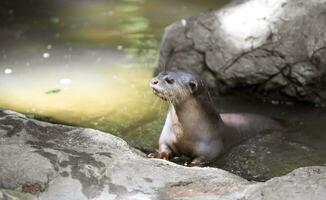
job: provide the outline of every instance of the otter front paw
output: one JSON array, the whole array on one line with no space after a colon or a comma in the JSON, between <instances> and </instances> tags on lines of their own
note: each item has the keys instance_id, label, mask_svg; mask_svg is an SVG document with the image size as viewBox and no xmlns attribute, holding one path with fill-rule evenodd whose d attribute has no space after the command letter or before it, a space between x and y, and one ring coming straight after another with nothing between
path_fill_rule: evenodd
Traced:
<instances>
[{"instance_id":1,"label":"otter front paw","mask_svg":"<svg viewBox=\"0 0 326 200\"><path fill-rule=\"evenodd\" d=\"M164 152L154 152L147 155L149 156L147 157L152 158L157 158L161 159L168 160L170 159L170 155L168 153Z\"/></svg>"},{"instance_id":2,"label":"otter front paw","mask_svg":"<svg viewBox=\"0 0 326 200\"><path fill-rule=\"evenodd\" d=\"M193 167L204 167L208 165L210 163L206 160L200 159L201 158L197 158L195 159L190 162L186 162L184 165L184 166Z\"/></svg>"}]
</instances>

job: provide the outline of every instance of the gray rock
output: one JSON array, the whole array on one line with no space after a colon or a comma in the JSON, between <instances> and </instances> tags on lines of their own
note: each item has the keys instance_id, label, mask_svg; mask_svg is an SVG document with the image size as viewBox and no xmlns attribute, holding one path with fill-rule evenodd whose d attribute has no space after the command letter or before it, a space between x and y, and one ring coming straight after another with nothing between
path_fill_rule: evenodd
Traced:
<instances>
[{"instance_id":1,"label":"gray rock","mask_svg":"<svg viewBox=\"0 0 326 200\"><path fill-rule=\"evenodd\" d=\"M271 0L238 0L219 10L201 14L175 23L166 28L161 48L157 72L166 69L180 69L198 73L208 80L210 86L220 93L231 92L242 92L253 93L260 97L274 100L287 101L293 99L321 105L326 102L325 78L326 72L326 0L281 0L277 1ZM216 81L211 81L213 76Z\"/></svg>"},{"instance_id":2,"label":"gray rock","mask_svg":"<svg viewBox=\"0 0 326 200\"><path fill-rule=\"evenodd\" d=\"M79 128L47 123L27 118L22 114L6 111L0 111L0 199L80 200L85 199L120 199L125 200L182 199L265 199L324 199L326 192L326 167L314 167L300 168L285 176L272 179L264 183L249 182L242 178L220 169L212 168L189 168L166 161L146 158L144 154L134 149L121 139L106 133L90 129Z\"/></svg>"}]
</instances>

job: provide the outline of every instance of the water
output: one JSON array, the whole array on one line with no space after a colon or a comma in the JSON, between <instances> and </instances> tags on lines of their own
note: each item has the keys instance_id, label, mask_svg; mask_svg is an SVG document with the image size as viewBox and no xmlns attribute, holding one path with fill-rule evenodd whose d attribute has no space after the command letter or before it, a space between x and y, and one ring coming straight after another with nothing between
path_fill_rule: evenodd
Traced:
<instances>
[{"instance_id":1,"label":"water","mask_svg":"<svg viewBox=\"0 0 326 200\"><path fill-rule=\"evenodd\" d=\"M326 118L326 111L319 108L315 108L305 105L273 105L252 100L242 97L226 97L219 102L220 106L223 112L246 112L255 113L271 117L281 122L287 130L280 132L272 132L257 136L232 149L225 155L211 166L222 168L237 174L250 180L263 181L267 180L272 177L283 175L299 167L319 165L326 165L326 124L324 123Z\"/></svg>"},{"instance_id":2,"label":"water","mask_svg":"<svg viewBox=\"0 0 326 200\"><path fill-rule=\"evenodd\" d=\"M2 23L3 29L0 33L2 44L0 48L1 57L0 68L0 107L26 113L32 116L48 120L69 124L95 128L121 136L132 144L139 147L149 147L153 149L156 144L154 140L160 132L167 106L154 97L148 87L148 82L152 76L158 54L160 41L166 26L175 21L222 5L227 1L220 1L206 0L202 1L188 0L181 1L135 0L113 0L109 1L97 0L64 1L60 0L46 4L41 0L31 0L15 4L9 0L5 1L0 10L5 19ZM144 141L144 135L148 139L151 134L152 141Z\"/></svg>"},{"instance_id":3,"label":"water","mask_svg":"<svg viewBox=\"0 0 326 200\"><path fill-rule=\"evenodd\" d=\"M0 107L18 111L43 120L99 129L120 136L132 145L145 151L153 151L156 147L158 138L163 125L167 109L167 104L154 96L147 85L152 76L158 54L160 41L165 27L173 22L201 12L220 7L228 1L204 0L181 0L177 1L141 0L113 0L109 1L99 0L68 1L60 0L45 3L41 0L32 0L16 3L8 0L4 0L0 12L2 18L0 36ZM286 121L289 132L258 136L233 149L211 166L223 168L253 180L263 180L284 174L300 166L326 165L326 138L325 111L301 105L295 106L279 106L260 103L241 97L224 97L215 102L221 112L251 112L278 118ZM174 161L181 163L183 159Z\"/></svg>"}]
</instances>

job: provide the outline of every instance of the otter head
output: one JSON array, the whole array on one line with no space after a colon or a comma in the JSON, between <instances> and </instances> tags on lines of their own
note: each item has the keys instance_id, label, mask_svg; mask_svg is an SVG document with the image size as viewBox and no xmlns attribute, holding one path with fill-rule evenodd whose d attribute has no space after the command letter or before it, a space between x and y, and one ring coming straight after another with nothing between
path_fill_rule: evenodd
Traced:
<instances>
[{"instance_id":1,"label":"otter head","mask_svg":"<svg viewBox=\"0 0 326 200\"><path fill-rule=\"evenodd\" d=\"M164 100L169 101L173 104L178 104L195 95L199 92L203 83L197 78L193 74L185 72L177 71L175 72L171 71L166 72L162 72L160 73L150 81L150 86L153 91L153 93Z\"/></svg>"}]
</instances>

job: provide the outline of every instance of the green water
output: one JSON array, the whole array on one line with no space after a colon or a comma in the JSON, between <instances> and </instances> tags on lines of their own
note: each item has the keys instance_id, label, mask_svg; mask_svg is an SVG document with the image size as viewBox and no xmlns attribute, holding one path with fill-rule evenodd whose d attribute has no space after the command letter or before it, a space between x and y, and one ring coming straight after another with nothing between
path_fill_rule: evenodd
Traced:
<instances>
[{"instance_id":1,"label":"green water","mask_svg":"<svg viewBox=\"0 0 326 200\"><path fill-rule=\"evenodd\" d=\"M98 129L121 137L133 146L146 151L153 151L156 147L159 135L163 125L168 105L153 95L148 86L148 82L151 78L159 52L159 46L165 27L173 22L205 11L223 6L228 1L204 0L180 0L176 1L140 0L113 0L109 1L97 0L66 1L60 0L45 3L41 0L26 1L18 5L6 0L7 6L0 9L5 19L1 23L0 38L2 42L0 48L0 107L18 111L43 120ZM223 112L250 112L274 117L287 121L291 131L274 135L259 136L235 148L211 166L223 168L253 180L263 180L286 173L300 166L326 165L326 140L325 127L326 111L304 106L278 106L260 103L241 97L225 97L217 99L216 106ZM182 163L183 159L175 159L176 162Z\"/></svg>"},{"instance_id":2,"label":"green water","mask_svg":"<svg viewBox=\"0 0 326 200\"><path fill-rule=\"evenodd\" d=\"M191 0L176 1L140 0L114 0L108 1L96 0L66 1L60 0L50 2L46 4L40 0L33 0L17 5L7 0L7 9L1 8L7 17L3 24L6 41L1 47L2 58L0 64L0 107L19 111L39 118L68 124L94 128L115 134L125 139L134 146L138 147L154 149L161 128L164 121L167 105L154 97L147 85L152 76L158 55L160 42L166 26L178 20L224 5L225 1L205 0L201 1ZM25 7L31 8L26 11Z\"/></svg>"}]
</instances>

